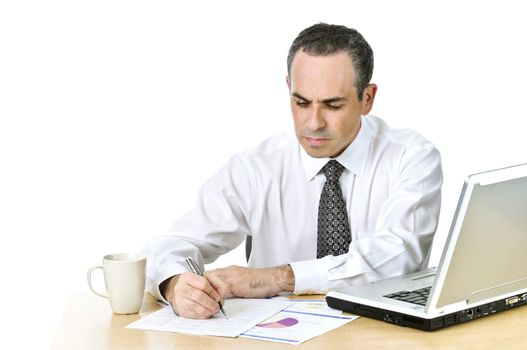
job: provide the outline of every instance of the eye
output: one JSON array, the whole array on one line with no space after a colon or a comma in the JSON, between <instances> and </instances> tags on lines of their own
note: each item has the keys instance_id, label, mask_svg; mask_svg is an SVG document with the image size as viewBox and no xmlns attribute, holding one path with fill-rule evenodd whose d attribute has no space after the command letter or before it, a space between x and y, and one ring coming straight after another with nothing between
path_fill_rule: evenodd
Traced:
<instances>
[{"instance_id":1,"label":"eye","mask_svg":"<svg viewBox=\"0 0 527 350\"><path fill-rule=\"evenodd\" d=\"M304 108L308 106L309 104L309 102L302 100L295 100L296 105L300 107L304 107Z\"/></svg>"},{"instance_id":2,"label":"eye","mask_svg":"<svg viewBox=\"0 0 527 350\"><path fill-rule=\"evenodd\" d=\"M329 103L331 104L326 104L326 107L331 110L338 110L342 108L344 106L341 104L333 104Z\"/></svg>"}]
</instances>

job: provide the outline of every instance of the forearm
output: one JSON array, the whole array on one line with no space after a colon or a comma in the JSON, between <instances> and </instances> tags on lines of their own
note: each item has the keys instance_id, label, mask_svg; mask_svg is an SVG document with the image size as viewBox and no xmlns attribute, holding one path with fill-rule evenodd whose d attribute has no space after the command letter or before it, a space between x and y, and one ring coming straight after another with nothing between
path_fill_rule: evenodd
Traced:
<instances>
[{"instance_id":1,"label":"forearm","mask_svg":"<svg viewBox=\"0 0 527 350\"><path fill-rule=\"evenodd\" d=\"M216 275L221 279L230 285L230 289L232 294L237 297L254 298L261 298L274 296L282 292L291 292L294 290L295 282L294 272L289 265L282 265L277 267L257 269L234 266L210 271L207 273Z\"/></svg>"},{"instance_id":2,"label":"forearm","mask_svg":"<svg viewBox=\"0 0 527 350\"><path fill-rule=\"evenodd\" d=\"M252 287L253 290L258 290L261 284L264 289L267 287L271 290L271 295L274 291L276 295L281 292L293 292L295 284L295 276L291 266L287 264L271 268L263 269L262 278L257 279Z\"/></svg>"}]
</instances>

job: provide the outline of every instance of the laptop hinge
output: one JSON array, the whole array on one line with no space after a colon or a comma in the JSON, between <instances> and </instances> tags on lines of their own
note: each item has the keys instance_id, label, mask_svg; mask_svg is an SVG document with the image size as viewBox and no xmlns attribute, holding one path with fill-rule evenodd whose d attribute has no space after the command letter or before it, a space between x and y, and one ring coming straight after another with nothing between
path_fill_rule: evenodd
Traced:
<instances>
[{"instance_id":1,"label":"laptop hinge","mask_svg":"<svg viewBox=\"0 0 527 350\"><path fill-rule=\"evenodd\" d=\"M459 311L465 308L467 304L466 300L463 301L447 305L441 308L432 308L428 311L432 311L443 314L448 314L454 312Z\"/></svg>"}]
</instances>

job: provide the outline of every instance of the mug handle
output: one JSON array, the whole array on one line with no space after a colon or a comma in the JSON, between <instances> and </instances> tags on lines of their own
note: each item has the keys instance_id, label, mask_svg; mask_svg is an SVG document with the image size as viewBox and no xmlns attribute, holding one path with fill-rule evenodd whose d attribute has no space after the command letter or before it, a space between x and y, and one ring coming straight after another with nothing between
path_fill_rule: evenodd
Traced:
<instances>
[{"instance_id":1,"label":"mug handle","mask_svg":"<svg viewBox=\"0 0 527 350\"><path fill-rule=\"evenodd\" d=\"M93 293L97 295L105 298L109 298L108 295L97 292L92 286L92 280L91 276L92 272L96 269L100 269L104 271L102 266L100 265L96 266L94 266L89 269L87 275L88 286Z\"/></svg>"}]
</instances>

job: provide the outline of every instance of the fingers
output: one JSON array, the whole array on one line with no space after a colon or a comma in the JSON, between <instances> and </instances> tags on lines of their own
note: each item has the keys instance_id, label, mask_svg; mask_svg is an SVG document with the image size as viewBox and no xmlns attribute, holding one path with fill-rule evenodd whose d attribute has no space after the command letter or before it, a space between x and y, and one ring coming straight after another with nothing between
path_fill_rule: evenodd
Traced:
<instances>
[{"instance_id":1,"label":"fingers","mask_svg":"<svg viewBox=\"0 0 527 350\"><path fill-rule=\"evenodd\" d=\"M182 273L174 287L171 303L174 310L177 314L183 317L198 319L206 319L218 313L219 309L218 302L222 299L211 284L207 278L191 273Z\"/></svg>"},{"instance_id":2,"label":"fingers","mask_svg":"<svg viewBox=\"0 0 527 350\"><path fill-rule=\"evenodd\" d=\"M213 288L212 293L208 295L215 300L217 299L223 306L224 300L231 290L231 286L223 280L216 274L210 274L206 273L205 276Z\"/></svg>"}]
</instances>

